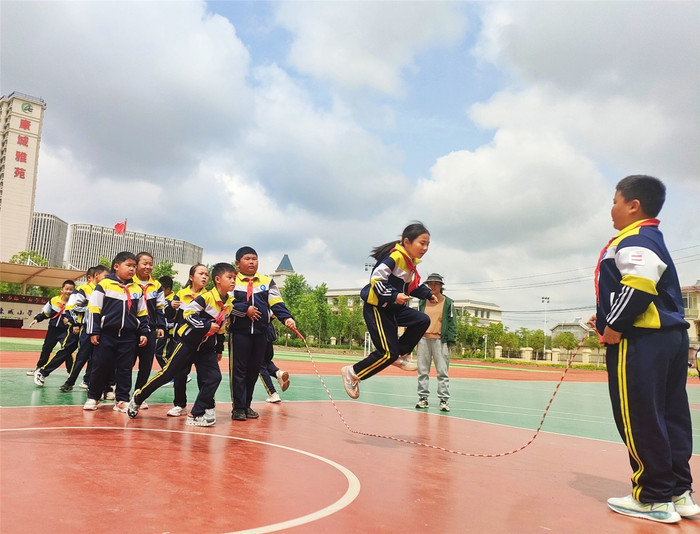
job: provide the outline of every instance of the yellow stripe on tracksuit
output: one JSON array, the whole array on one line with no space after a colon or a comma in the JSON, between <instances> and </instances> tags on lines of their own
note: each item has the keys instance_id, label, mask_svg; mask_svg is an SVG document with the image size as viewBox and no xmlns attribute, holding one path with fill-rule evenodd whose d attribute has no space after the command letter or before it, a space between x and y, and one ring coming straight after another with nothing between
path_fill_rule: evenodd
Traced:
<instances>
[{"instance_id":1,"label":"yellow stripe on tracksuit","mask_svg":"<svg viewBox=\"0 0 700 534\"><path fill-rule=\"evenodd\" d=\"M625 440L629 453L638 464L638 469L633 473L632 480L634 484L633 497L638 501L642 488L638 484L638 480L644 470L644 466L637 452L632 431L632 427L629 412L629 400L628 396L626 367L627 361L627 339L622 338L619 344L618 353L618 384L621 415L625 434Z\"/></svg>"},{"instance_id":2,"label":"yellow stripe on tracksuit","mask_svg":"<svg viewBox=\"0 0 700 534\"><path fill-rule=\"evenodd\" d=\"M367 368L362 370L357 374L358 378L361 378L372 372L376 368L384 364L391 356L388 344L383 327L380 314L377 308L373 306L373 310L382 347L381 347L385 352L383 356L376 362Z\"/></svg>"},{"instance_id":3,"label":"yellow stripe on tracksuit","mask_svg":"<svg viewBox=\"0 0 700 534\"><path fill-rule=\"evenodd\" d=\"M162 376L169 367L175 356L183 346L182 342L178 342L176 346L171 355L170 359L165 362L165 366L161 369L147 381L147 383L142 386L139 392L156 379L157 377Z\"/></svg>"}]
</instances>

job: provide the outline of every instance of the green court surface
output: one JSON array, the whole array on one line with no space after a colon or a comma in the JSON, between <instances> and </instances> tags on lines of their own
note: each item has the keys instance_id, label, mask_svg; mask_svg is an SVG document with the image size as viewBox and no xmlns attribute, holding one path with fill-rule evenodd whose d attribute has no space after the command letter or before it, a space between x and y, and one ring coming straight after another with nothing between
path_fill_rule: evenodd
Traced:
<instances>
[{"instance_id":1,"label":"green court surface","mask_svg":"<svg viewBox=\"0 0 700 534\"><path fill-rule=\"evenodd\" d=\"M431 397L428 412L438 417L453 417L534 430L538 425L556 386L556 382L474 379L450 379L451 396L449 413L439 412L437 397ZM613 421L606 383L568 383L564 381L546 417L543 431L615 442L620 441ZM0 407L33 407L64 405L69 409L79 410L86 398L85 391L77 387L71 393L63 393L58 390L65 377L65 370L60 368L47 378L44 388L37 387L23 369L0 369ZM413 411L416 399L416 377L384 377L380 375L361 383L361 398L353 402L346 396L339 376L323 376L325 381L338 405L341 412L346 403L357 402ZM292 384L288 391L282 394L283 403L314 401L330 402L327 394L316 375L292 375ZM700 454L700 385L693 384L688 388L693 422L694 454ZM172 401L172 388L162 387L147 401L151 405L162 404L169 405ZM216 395L219 406L232 402L226 372ZM188 385L188 399L191 403L197 395L196 373L192 372L192 380ZM263 387L257 385L253 401L264 402L266 395ZM371 423L349 419L348 423L353 427L364 427ZM339 417L336 424L343 426ZM153 406L154 410L166 408Z\"/></svg>"}]
</instances>

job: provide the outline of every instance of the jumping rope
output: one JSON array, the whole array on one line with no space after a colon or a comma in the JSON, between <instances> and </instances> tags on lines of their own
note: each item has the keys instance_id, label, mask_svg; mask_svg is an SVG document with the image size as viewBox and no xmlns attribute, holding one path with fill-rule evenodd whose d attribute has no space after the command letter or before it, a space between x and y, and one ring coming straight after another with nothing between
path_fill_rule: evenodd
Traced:
<instances>
[{"instance_id":1,"label":"jumping rope","mask_svg":"<svg viewBox=\"0 0 700 534\"><path fill-rule=\"evenodd\" d=\"M337 405L331 393L324 380L319 372L312 354L304 336L295 328L291 328L303 342L307 350L308 354L316 375L322 384L335 410L346 429L354 434L396 441L402 443L424 447L462 456L484 458L497 458L515 454L523 450L531 444L532 444L540 432L550 408L568 371L571 367L574 359L588 336L583 337L570 357L564 370L545 409L539 425L530 439L520 447L510 451L494 454L470 453L443 447L421 442L400 438L393 436L366 432L354 429L348 424Z\"/></svg>"}]
</instances>

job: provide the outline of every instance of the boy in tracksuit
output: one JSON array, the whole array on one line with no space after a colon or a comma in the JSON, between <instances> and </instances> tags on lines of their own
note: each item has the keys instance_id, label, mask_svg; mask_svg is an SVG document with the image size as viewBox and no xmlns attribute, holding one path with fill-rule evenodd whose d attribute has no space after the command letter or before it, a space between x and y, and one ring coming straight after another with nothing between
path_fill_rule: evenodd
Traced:
<instances>
[{"instance_id":1,"label":"boy in tracksuit","mask_svg":"<svg viewBox=\"0 0 700 534\"><path fill-rule=\"evenodd\" d=\"M96 286L89 299L86 330L94 347L91 374L84 410L96 410L98 402L106 386L106 379L111 368L115 368L115 411L126 412L132 380L133 357L136 347L146 345L149 331L146 305L141 288L133 280L136 267L136 256L129 252L120 252L112 262L112 272L108 275Z\"/></svg>"},{"instance_id":2,"label":"boy in tracksuit","mask_svg":"<svg viewBox=\"0 0 700 534\"><path fill-rule=\"evenodd\" d=\"M665 200L665 185L651 176L638 175L625 177L617 185L611 212L614 228L619 231L602 250L596 270L597 313L590 320L606 345L606 361L613 414L619 432L628 449L632 471L632 494L625 497L608 499L608 506L617 513L672 524L684 517L700 514L700 508L692 498L692 479L689 461L692 454L692 428L686 387L687 373L688 336L677 272L660 231L657 216Z\"/></svg>"},{"instance_id":3,"label":"boy in tracksuit","mask_svg":"<svg viewBox=\"0 0 700 534\"><path fill-rule=\"evenodd\" d=\"M50 299L45 305L42 310L29 325L29 328L36 324L45 320L49 320L47 333L43 343L39 359L33 371L27 372L27 375L33 375L37 383L37 373L48 361L54 347L57 343L62 345L67 335L68 329L68 322L64 320L63 313L71 294L75 291L75 283L71 280L65 280L62 285L60 294ZM72 358L67 366L69 371Z\"/></svg>"},{"instance_id":4,"label":"boy in tracksuit","mask_svg":"<svg viewBox=\"0 0 700 534\"><path fill-rule=\"evenodd\" d=\"M196 426L213 426L216 421L214 396L222 378L218 362L222 359L225 326L232 309L232 300L228 293L233 290L235 282L235 269L231 264L219 263L212 268L212 276L216 287L197 296L182 313L183 319L176 327L176 338L178 342L164 368L155 374L143 387L135 392L128 405L127 414L132 418L136 417L141 406L151 394L193 364L196 368L199 394L184 424Z\"/></svg>"},{"instance_id":5,"label":"boy in tracksuit","mask_svg":"<svg viewBox=\"0 0 700 534\"><path fill-rule=\"evenodd\" d=\"M232 338L233 356L230 360L230 384L233 403L232 420L239 421L258 418L259 414L251 408L252 396L268 343L268 328L272 313L290 329L296 328L295 322L283 301L280 292L272 278L257 273L258 259L256 251L250 247L242 247L236 253L236 265L239 271L236 277L235 287L233 291L234 301L230 331Z\"/></svg>"},{"instance_id":6,"label":"boy in tracksuit","mask_svg":"<svg viewBox=\"0 0 700 534\"><path fill-rule=\"evenodd\" d=\"M165 336L156 340L155 353L155 357L161 368L165 366L166 360L168 359L169 347L172 344L173 332L175 324L174 320L176 315L177 310L173 309L171 305L175 296L173 289L174 282L171 276L163 275L158 280L162 288L165 301L163 311L165 318Z\"/></svg>"},{"instance_id":7,"label":"boy in tracksuit","mask_svg":"<svg viewBox=\"0 0 700 534\"><path fill-rule=\"evenodd\" d=\"M70 375L65 382L59 389L63 392L71 392L83 367L87 366L83 381L85 387L89 382L89 374L91 367L90 361L94 345L90 342L90 338L86 331L85 324L85 317L87 313L89 299L96 286L109 273L109 269L101 264L89 269L88 273L93 273L87 276L87 283L78 287L76 292L71 296L66 308L66 315L73 328L79 328L78 349Z\"/></svg>"}]
</instances>

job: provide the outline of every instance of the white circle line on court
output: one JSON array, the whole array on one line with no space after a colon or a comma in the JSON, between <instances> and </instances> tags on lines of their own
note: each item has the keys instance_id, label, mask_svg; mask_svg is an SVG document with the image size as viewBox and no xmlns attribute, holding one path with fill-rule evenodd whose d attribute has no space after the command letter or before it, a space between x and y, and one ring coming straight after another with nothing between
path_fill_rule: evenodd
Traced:
<instances>
[{"instance_id":1,"label":"white circle line on court","mask_svg":"<svg viewBox=\"0 0 700 534\"><path fill-rule=\"evenodd\" d=\"M54 430L118 430L159 432L166 433L186 434L198 436L213 437L241 441L274 447L305 455L324 462L342 473L348 482L348 488L342 497L333 503L315 512L289 520L273 524L233 532L225 534L263 534L299 526L318 520L338 512L352 503L359 494L361 485L359 479L347 468L333 461L310 452L282 445L251 439L212 433L206 433L165 429L81 426L68 426L64 427L34 427L7 429L0 429L0 433L6 432Z\"/></svg>"}]
</instances>

